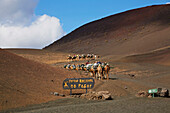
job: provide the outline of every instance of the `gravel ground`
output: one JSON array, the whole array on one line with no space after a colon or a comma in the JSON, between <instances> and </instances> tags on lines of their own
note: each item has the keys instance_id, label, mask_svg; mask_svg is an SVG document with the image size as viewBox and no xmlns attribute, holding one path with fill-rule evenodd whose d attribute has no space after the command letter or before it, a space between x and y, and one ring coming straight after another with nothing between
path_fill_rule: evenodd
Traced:
<instances>
[{"instance_id":1,"label":"gravel ground","mask_svg":"<svg viewBox=\"0 0 170 113\"><path fill-rule=\"evenodd\" d=\"M170 98L142 98L132 97L129 97L125 98L121 98L113 100L101 101L96 101L73 98L69 98L61 99L43 104L31 106L23 108L14 109L12 110L4 111L4 113L12 112L12 113L16 112L17 113L21 112L22 113L169 113L170 111Z\"/></svg>"}]
</instances>

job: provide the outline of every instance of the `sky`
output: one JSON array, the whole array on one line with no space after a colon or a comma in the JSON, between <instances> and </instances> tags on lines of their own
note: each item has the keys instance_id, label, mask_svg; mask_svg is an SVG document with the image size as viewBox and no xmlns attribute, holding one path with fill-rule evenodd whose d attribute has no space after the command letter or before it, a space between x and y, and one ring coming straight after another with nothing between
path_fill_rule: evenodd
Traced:
<instances>
[{"instance_id":1,"label":"sky","mask_svg":"<svg viewBox=\"0 0 170 113\"><path fill-rule=\"evenodd\" d=\"M95 20L100 19L104 17L118 13L132 9L153 5L163 4L170 3L170 0L0 0L0 48L33 48L40 49L46 46L59 39L63 36L69 33L79 27L85 24Z\"/></svg>"}]
</instances>

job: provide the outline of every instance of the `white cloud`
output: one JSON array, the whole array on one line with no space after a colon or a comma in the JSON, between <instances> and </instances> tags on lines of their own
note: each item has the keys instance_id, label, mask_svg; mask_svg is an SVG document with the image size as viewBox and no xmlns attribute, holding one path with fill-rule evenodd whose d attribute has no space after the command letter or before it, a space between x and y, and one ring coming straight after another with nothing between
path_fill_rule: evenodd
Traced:
<instances>
[{"instance_id":1,"label":"white cloud","mask_svg":"<svg viewBox=\"0 0 170 113\"><path fill-rule=\"evenodd\" d=\"M1 24L12 25L24 25L29 23L31 19L34 14L34 10L38 2L38 0L0 0L0 9L1 7L0 14L0 22Z\"/></svg>"},{"instance_id":2,"label":"white cloud","mask_svg":"<svg viewBox=\"0 0 170 113\"><path fill-rule=\"evenodd\" d=\"M51 17L47 15L44 15L40 17L34 22L29 26L9 26L1 25L0 28L0 43L1 47L5 48L9 48L11 47L16 48L18 47L23 48L23 47L27 48L31 47L32 48L42 48L47 45L51 43L56 40L57 37L61 37L64 33L60 24L59 19L55 18L56 17Z\"/></svg>"},{"instance_id":3,"label":"white cloud","mask_svg":"<svg viewBox=\"0 0 170 113\"><path fill-rule=\"evenodd\" d=\"M38 0L1 0L0 3L1 10L0 11L0 47L3 48L42 48L47 45L58 39L65 34L64 33L64 32L61 25L59 20L55 17L51 17L45 14L41 16L37 16L34 14L34 10L38 2ZM36 21L31 21L35 18L36 16Z\"/></svg>"},{"instance_id":4,"label":"white cloud","mask_svg":"<svg viewBox=\"0 0 170 113\"><path fill-rule=\"evenodd\" d=\"M168 4L170 4L170 2L165 3Z\"/></svg>"}]
</instances>

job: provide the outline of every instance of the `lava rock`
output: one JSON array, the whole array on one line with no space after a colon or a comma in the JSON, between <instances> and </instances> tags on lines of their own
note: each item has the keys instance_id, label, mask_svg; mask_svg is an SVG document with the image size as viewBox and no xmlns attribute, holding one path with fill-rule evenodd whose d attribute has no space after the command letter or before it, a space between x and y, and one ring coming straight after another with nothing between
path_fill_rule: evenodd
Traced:
<instances>
[{"instance_id":1,"label":"lava rock","mask_svg":"<svg viewBox=\"0 0 170 113\"><path fill-rule=\"evenodd\" d=\"M111 94L110 95L109 91L101 91L97 92L91 91L93 92L90 92L86 94L83 94L79 97L81 98L91 100L108 100L112 99Z\"/></svg>"},{"instance_id":2,"label":"lava rock","mask_svg":"<svg viewBox=\"0 0 170 113\"><path fill-rule=\"evenodd\" d=\"M54 92L55 97L56 96L59 96L59 93L58 92Z\"/></svg>"},{"instance_id":3,"label":"lava rock","mask_svg":"<svg viewBox=\"0 0 170 113\"><path fill-rule=\"evenodd\" d=\"M141 90L135 95L138 97L148 97L149 96L148 92L144 91L141 91Z\"/></svg>"}]
</instances>

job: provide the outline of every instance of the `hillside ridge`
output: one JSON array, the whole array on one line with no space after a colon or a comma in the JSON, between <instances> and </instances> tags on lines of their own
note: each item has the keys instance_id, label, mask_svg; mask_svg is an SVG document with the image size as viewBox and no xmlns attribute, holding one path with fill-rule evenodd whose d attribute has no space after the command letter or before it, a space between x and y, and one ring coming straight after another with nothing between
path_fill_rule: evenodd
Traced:
<instances>
[{"instance_id":1,"label":"hillside ridge","mask_svg":"<svg viewBox=\"0 0 170 113\"><path fill-rule=\"evenodd\" d=\"M46 47L44 49L55 51L60 51L78 53L86 53L88 52L86 51L99 53L98 50L101 50L101 46L100 48L99 45L106 46L112 45L113 48L116 45L124 43L125 41L120 42L122 43L118 43L114 41L121 40L125 40L132 37L138 37L138 36L142 37L151 33L152 33L165 29L169 26L170 20L168 16L166 15L170 15L170 5L168 4L166 5L157 5L145 7L140 8L127 11L113 15L94 21L86 24L76 29L62 38ZM110 43L106 43L103 45L104 42L108 42ZM95 45L91 45L95 43L93 42L97 43ZM152 48L154 49L158 49L159 47L157 48ZM167 43L166 45L163 46L167 46ZM160 48L163 47L162 45ZM110 53L113 54L113 52Z\"/></svg>"}]
</instances>

